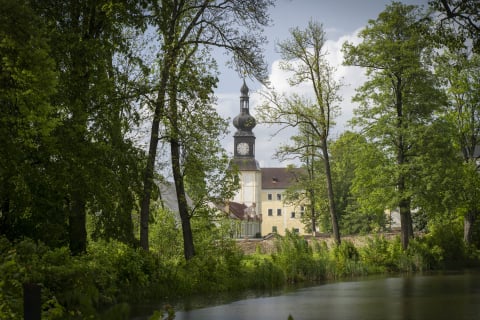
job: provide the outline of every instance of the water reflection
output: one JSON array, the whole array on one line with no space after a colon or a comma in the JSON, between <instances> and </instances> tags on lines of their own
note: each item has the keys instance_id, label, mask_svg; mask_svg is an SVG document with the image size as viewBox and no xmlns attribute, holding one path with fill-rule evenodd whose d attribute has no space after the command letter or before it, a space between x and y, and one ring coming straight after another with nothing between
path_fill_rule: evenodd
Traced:
<instances>
[{"instance_id":1,"label":"water reflection","mask_svg":"<svg viewBox=\"0 0 480 320\"><path fill-rule=\"evenodd\" d=\"M333 283L301 289L278 296L254 298L237 301L231 303L188 311L177 311L177 320L193 319L197 320L208 319L231 319L235 320L252 319L287 319L290 314L295 320L310 319L345 319L388 320L407 319L416 320L433 319L437 320L446 319L480 319L480 273L467 273L463 274L441 274L369 279L365 280Z\"/></svg>"}]
</instances>

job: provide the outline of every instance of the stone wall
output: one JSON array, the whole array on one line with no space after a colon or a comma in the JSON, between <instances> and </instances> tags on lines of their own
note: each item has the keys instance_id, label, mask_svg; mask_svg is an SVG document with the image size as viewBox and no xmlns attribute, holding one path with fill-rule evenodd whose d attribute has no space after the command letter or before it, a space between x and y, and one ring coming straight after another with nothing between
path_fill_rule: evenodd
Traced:
<instances>
[{"instance_id":1,"label":"stone wall","mask_svg":"<svg viewBox=\"0 0 480 320\"><path fill-rule=\"evenodd\" d=\"M263 254L269 254L274 253L275 249L275 237L272 237L268 239L241 239L237 240L237 244L240 249L246 254L253 254L258 251ZM397 236L399 236L399 232L394 232L390 233L374 234L358 236L360 235L350 236L342 236L341 239L343 241L350 241L357 247L361 247L365 245L368 239L378 236L382 236L388 239L391 239ZM332 247L334 245L334 241L333 237L325 236L319 236L314 239L320 242L324 241L327 243L328 247ZM311 244L313 238L310 236L306 236L305 239Z\"/></svg>"}]
</instances>

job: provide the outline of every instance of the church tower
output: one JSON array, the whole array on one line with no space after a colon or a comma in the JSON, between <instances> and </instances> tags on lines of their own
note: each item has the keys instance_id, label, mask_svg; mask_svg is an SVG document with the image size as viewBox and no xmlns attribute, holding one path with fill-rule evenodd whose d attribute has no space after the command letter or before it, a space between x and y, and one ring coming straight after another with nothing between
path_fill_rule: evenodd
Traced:
<instances>
[{"instance_id":1,"label":"church tower","mask_svg":"<svg viewBox=\"0 0 480 320\"><path fill-rule=\"evenodd\" d=\"M252 131L256 124L255 118L250 114L249 105L249 90L244 80L241 88L240 105L240 113L233 120L233 124L237 130L234 136L234 156L229 166L238 168L241 188L232 201L242 204L253 208L258 216L261 212L260 204L261 188L261 172L260 167L255 157L255 136Z\"/></svg>"}]
</instances>

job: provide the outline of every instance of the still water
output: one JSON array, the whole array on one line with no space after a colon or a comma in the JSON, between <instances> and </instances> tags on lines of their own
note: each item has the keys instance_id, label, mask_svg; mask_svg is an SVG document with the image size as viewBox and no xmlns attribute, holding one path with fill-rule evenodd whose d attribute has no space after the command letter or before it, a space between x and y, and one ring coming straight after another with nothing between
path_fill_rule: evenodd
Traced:
<instances>
[{"instance_id":1,"label":"still water","mask_svg":"<svg viewBox=\"0 0 480 320\"><path fill-rule=\"evenodd\" d=\"M213 320L217 319L246 320L256 319L269 320L287 320L290 314L295 320L320 319L338 320L342 319L389 320L404 319L435 320L480 319L480 273L475 272L457 273L374 278L352 281L329 283L317 286L299 289L274 296L250 298L223 304L184 311L176 310L176 320L201 320L205 319Z\"/></svg>"}]
</instances>

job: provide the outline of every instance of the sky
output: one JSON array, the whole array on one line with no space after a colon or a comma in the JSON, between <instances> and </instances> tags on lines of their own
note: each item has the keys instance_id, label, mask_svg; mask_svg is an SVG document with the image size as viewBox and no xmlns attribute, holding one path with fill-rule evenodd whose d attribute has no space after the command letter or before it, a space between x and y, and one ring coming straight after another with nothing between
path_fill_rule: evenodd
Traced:
<instances>
[{"instance_id":1,"label":"sky","mask_svg":"<svg viewBox=\"0 0 480 320\"><path fill-rule=\"evenodd\" d=\"M269 42L264 48L265 57L269 66L269 80L276 90L289 94L295 92L308 95L312 93L308 86L293 88L289 87L286 80L288 76L279 69L280 56L275 49L275 43L289 38L289 30L294 27L305 28L308 22L312 20L322 23L327 39L325 47L328 53L328 62L337 68L335 75L337 80L341 80L344 84L339 92L343 99L339 104L342 113L335 119L336 124L331 133L331 138L337 137L344 131L350 129L347 122L352 118L355 105L350 101L357 87L361 85L366 79L362 68L342 66L343 57L341 51L342 44L346 41L358 44L360 40L357 36L358 31L365 27L370 19L375 20L391 1L379 0L277 0L276 5L269 11L272 21L271 26L265 28L264 32ZM219 84L215 94L217 98L217 110L219 114L230 122L230 133L220 141L231 157L233 155L233 136L235 129L230 121L239 113L240 89L244 80L234 71L225 66L225 56L220 54L216 57L220 68ZM290 137L294 131L283 131L280 135L272 136L279 129L259 123L253 130L256 137L256 158L262 167L281 167L291 164L300 165L291 161L280 162L272 157L280 144L288 143ZM247 78L246 83L250 90L250 112L255 118L255 107L261 103L258 91L263 89L260 83ZM427 6L427 0L402 0L403 3Z\"/></svg>"}]
</instances>

